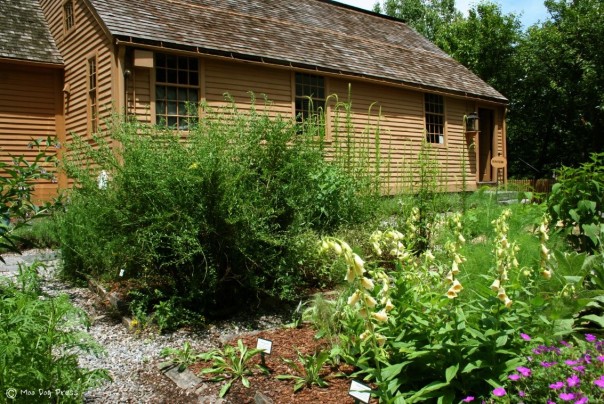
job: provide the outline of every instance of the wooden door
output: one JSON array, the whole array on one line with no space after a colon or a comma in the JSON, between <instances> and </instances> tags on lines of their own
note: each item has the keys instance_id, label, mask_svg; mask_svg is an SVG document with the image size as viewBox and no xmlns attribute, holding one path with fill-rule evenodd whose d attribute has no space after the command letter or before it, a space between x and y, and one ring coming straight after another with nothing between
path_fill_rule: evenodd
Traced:
<instances>
[{"instance_id":1,"label":"wooden door","mask_svg":"<svg viewBox=\"0 0 604 404\"><path fill-rule=\"evenodd\" d=\"M479 133L478 152L479 182L490 182L494 181L493 172L490 161L493 156L493 131L494 115L493 110L480 108L479 111Z\"/></svg>"}]
</instances>

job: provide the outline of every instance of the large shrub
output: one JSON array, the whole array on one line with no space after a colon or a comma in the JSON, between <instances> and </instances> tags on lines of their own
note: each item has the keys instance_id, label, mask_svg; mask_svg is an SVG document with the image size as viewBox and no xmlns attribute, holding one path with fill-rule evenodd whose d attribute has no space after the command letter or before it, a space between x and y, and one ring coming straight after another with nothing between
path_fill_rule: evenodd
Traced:
<instances>
[{"instance_id":1,"label":"large shrub","mask_svg":"<svg viewBox=\"0 0 604 404\"><path fill-rule=\"evenodd\" d=\"M551 217L560 223L562 232L567 236L577 249L585 251L592 251L597 249L601 242L604 231L604 153L595 153L590 156L591 161L587 162L576 168L568 167L563 167L556 171L557 182L553 187L547 202Z\"/></svg>"},{"instance_id":2,"label":"large shrub","mask_svg":"<svg viewBox=\"0 0 604 404\"><path fill-rule=\"evenodd\" d=\"M238 297L265 296L292 298L317 275L309 268L317 264L317 255L309 252L309 240L316 240L319 234L361 219L368 212L370 193L365 183L347 174L337 163L326 161L320 132L311 124L301 128L289 120L271 117L253 110L246 116L230 109L220 112L206 111L204 118L183 139L181 133L128 123L115 126L106 138L91 146L82 141L76 142L67 166L77 185L65 212L59 217L64 267L67 274L89 274L142 279L147 287L162 290L164 296L174 296L186 307L202 311L235 303ZM103 169L108 175L106 186L99 187L97 177Z\"/></svg>"}]
</instances>

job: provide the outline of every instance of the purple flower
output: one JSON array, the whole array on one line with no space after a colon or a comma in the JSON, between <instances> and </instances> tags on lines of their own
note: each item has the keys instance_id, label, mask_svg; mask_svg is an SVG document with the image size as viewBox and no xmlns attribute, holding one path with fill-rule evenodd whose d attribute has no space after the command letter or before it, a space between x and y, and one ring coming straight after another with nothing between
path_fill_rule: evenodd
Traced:
<instances>
[{"instance_id":1,"label":"purple flower","mask_svg":"<svg viewBox=\"0 0 604 404\"><path fill-rule=\"evenodd\" d=\"M564 382L560 381L557 382L549 385L550 389L556 390L559 389L563 388L565 386Z\"/></svg>"},{"instance_id":2,"label":"purple flower","mask_svg":"<svg viewBox=\"0 0 604 404\"><path fill-rule=\"evenodd\" d=\"M566 360L565 363L566 364L570 366L575 365L579 363L579 361L575 360Z\"/></svg>"},{"instance_id":3,"label":"purple flower","mask_svg":"<svg viewBox=\"0 0 604 404\"><path fill-rule=\"evenodd\" d=\"M541 361L541 366L545 368L548 368L553 366L557 364L557 362L549 362L543 361L542 363Z\"/></svg>"},{"instance_id":4,"label":"purple flower","mask_svg":"<svg viewBox=\"0 0 604 404\"><path fill-rule=\"evenodd\" d=\"M522 376L526 377L530 377L531 373L531 369L524 367L519 367L518 366L517 371L520 372Z\"/></svg>"},{"instance_id":5,"label":"purple flower","mask_svg":"<svg viewBox=\"0 0 604 404\"><path fill-rule=\"evenodd\" d=\"M525 395L526 395L524 391L519 391L518 394L520 397L525 397Z\"/></svg>"},{"instance_id":6,"label":"purple flower","mask_svg":"<svg viewBox=\"0 0 604 404\"><path fill-rule=\"evenodd\" d=\"M518 374L512 374L508 376L509 379L513 381L515 381L519 380L521 376Z\"/></svg>"},{"instance_id":7,"label":"purple flower","mask_svg":"<svg viewBox=\"0 0 604 404\"><path fill-rule=\"evenodd\" d=\"M571 377L567 378L567 383L569 387L574 387L580 384L580 379L577 375L573 374Z\"/></svg>"},{"instance_id":8,"label":"purple flower","mask_svg":"<svg viewBox=\"0 0 604 404\"><path fill-rule=\"evenodd\" d=\"M575 398L575 394L571 393L561 393L559 396L560 399L564 401L569 401Z\"/></svg>"},{"instance_id":9,"label":"purple flower","mask_svg":"<svg viewBox=\"0 0 604 404\"><path fill-rule=\"evenodd\" d=\"M601 388L604 388L604 380L603 378L604 376L603 376L596 380L595 379L594 384L597 386Z\"/></svg>"},{"instance_id":10,"label":"purple flower","mask_svg":"<svg viewBox=\"0 0 604 404\"><path fill-rule=\"evenodd\" d=\"M585 396L582 397L578 400L573 403L575 404L586 404L588 402L588 398Z\"/></svg>"},{"instance_id":11,"label":"purple flower","mask_svg":"<svg viewBox=\"0 0 604 404\"><path fill-rule=\"evenodd\" d=\"M585 369L585 367L581 365L577 366L576 366L572 368L574 370L578 372L583 373Z\"/></svg>"},{"instance_id":12,"label":"purple flower","mask_svg":"<svg viewBox=\"0 0 604 404\"><path fill-rule=\"evenodd\" d=\"M584 361L588 364L592 363L591 362L591 355L589 354L585 354L583 358Z\"/></svg>"},{"instance_id":13,"label":"purple flower","mask_svg":"<svg viewBox=\"0 0 604 404\"><path fill-rule=\"evenodd\" d=\"M469 402L474 401L475 397L473 396L467 396L466 398L461 401L464 402Z\"/></svg>"},{"instance_id":14,"label":"purple flower","mask_svg":"<svg viewBox=\"0 0 604 404\"><path fill-rule=\"evenodd\" d=\"M531 339L531 338L528 334L522 333L520 333L520 337L524 340L526 341L530 341Z\"/></svg>"},{"instance_id":15,"label":"purple flower","mask_svg":"<svg viewBox=\"0 0 604 404\"><path fill-rule=\"evenodd\" d=\"M561 343L560 344L567 347L571 345L567 342L563 340L559 342Z\"/></svg>"},{"instance_id":16,"label":"purple flower","mask_svg":"<svg viewBox=\"0 0 604 404\"><path fill-rule=\"evenodd\" d=\"M585 334L585 337L586 341L591 342L592 342L596 341L597 338L592 334Z\"/></svg>"},{"instance_id":17,"label":"purple flower","mask_svg":"<svg viewBox=\"0 0 604 404\"><path fill-rule=\"evenodd\" d=\"M498 397L502 397L506 395L506 392L504 388L502 387L497 387L499 388L495 388L492 393L496 396Z\"/></svg>"}]
</instances>

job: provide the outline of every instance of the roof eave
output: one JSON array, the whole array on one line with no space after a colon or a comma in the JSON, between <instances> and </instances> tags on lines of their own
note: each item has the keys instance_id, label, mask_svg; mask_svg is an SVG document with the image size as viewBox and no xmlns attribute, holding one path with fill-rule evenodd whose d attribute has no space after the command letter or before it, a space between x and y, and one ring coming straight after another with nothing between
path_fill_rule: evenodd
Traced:
<instances>
[{"instance_id":1,"label":"roof eave","mask_svg":"<svg viewBox=\"0 0 604 404\"><path fill-rule=\"evenodd\" d=\"M30 59L6 57L0 56L0 62L21 65L27 65L40 67L44 67L56 69L60 69L64 68L64 62L51 62L35 60Z\"/></svg>"}]
</instances>

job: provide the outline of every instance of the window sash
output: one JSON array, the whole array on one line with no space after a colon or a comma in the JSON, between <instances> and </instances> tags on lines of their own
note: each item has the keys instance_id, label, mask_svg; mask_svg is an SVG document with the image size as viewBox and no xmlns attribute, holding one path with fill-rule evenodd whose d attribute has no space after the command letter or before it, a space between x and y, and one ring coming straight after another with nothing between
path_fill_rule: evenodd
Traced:
<instances>
[{"instance_id":1,"label":"window sash","mask_svg":"<svg viewBox=\"0 0 604 404\"><path fill-rule=\"evenodd\" d=\"M299 122L318 115L320 111L324 111L326 98L325 95L325 81L324 77L320 76L302 73L295 73L295 108L296 120Z\"/></svg>"},{"instance_id":2,"label":"window sash","mask_svg":"<svg viewBox=\"0 0 604 404\"><path fill-rule=\"evenodd\" d=\"M440 144L444 144L445 125L444 98L440 95L425 93L425 119L426 141L430 143Z\"/></svg>"},{"instance_id":3,"label":"window sash","mask_svg":"<svg viewBox=\"0 0 604 404\"><path fill-rule=\"evenodd\" d=\"M155 57L155 110L156 124L187 131L191 124L197 123L197 105L199 101L199 60L191 57L157 53Z\"/></svg>"}]
</instances>

